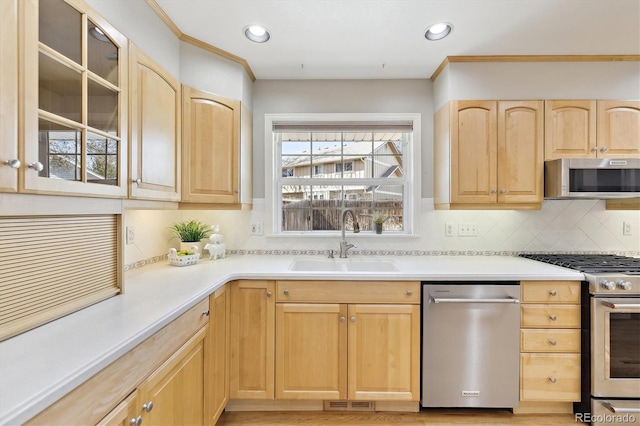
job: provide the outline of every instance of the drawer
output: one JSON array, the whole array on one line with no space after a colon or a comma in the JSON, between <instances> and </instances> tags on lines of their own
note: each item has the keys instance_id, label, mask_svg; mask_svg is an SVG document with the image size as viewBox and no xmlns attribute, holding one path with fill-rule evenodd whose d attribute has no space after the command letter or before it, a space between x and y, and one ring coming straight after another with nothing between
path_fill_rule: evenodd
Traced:
<instances>
[{"instance_id":1,"label":"drawer","mask_svg":"<svg viewBox=\"0 0 640 426\"><path fill-rule=\"evenodd\" d=\"M520 397L521 401L579 401L581 397L580 393L581 375L579 354L521 354L521 364Z\"/></svg>"},{"instance_id":2,"label":"drawer","mask_svg":"<svg viewBox=\"0 0 640 426\"><path fill-rule=\"evenodd\" d=\"M521 326L524 328L580 328L581 320L580 305L544 305L533 304L529 305L523 304L521 307Z\"/></svg>"},{"instance_id":3,"label":"drawer","mask_svg":"<svg viewBox=\"0 0 640 426\"><path fill-rule=\"evenodd\" d=\"M330 303L393 303L420 304L420 282L416 281L298 281L293 280L289 281L276 281L277 302L307 302Z\"/></svg>"},{"instance_id":4,"label":"drawer","mask_svg":"<svg viewBox=\"0 0 640 426\"><path fill-rule=\"evenodd\" d=\"M567 352L580 353L581 345L580 337L582 332L578 329L559 330L555 329L523 329L521 332L521 352Z\"/></svg>"},{"instance_id":5,"label":"drawer","mask_svg":"<svg viewBox=\"0 0 640 426\"><path fill-rule=\"evenodd\" d=\"M580 292L581 282L577 281L521 281L521 298L523 303L561 303L568 304L573 303L580 304Z\"/></svg>"}]
</instances>

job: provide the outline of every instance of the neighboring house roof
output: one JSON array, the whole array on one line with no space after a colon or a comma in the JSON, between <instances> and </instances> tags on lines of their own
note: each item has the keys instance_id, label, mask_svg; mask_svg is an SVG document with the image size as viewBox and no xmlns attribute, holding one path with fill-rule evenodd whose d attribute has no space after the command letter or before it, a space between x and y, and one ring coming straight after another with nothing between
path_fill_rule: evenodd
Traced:
<instances>
[{"instance_id":1,"label":"neighboring house roof","mask_svg":"<svg viewBox=\"0 0 640 426\"><path fill-rule=\"evenodd\" d=\"M390 176L399 169L399 165L392 165L379 177L384 178L386 178ZM370 192L378 188L380 186L378 185L373 185L375 186L370 186L364 191L366 192Z\"/></svg>"},{"instance_id":2,"label":"neighboring house roof","mask_svg":"<svg viewBox=\"0 0 640 426\"><path fill-rule=\"evenodd\" d=\"M324 148L313 151L311 155L305 151L300 155L282 155L282 168L303 166L311 164L311 156L313 156L313 164L316 165L339 162L342 160L355 160L364 158L370 155L362 152L363 148L361 143L357 144L345 144L343 152L341 157L341 149L340 144L330 148ZM399 152L393 141L375 141L373 147L373 152L376 152L384 146L388 144L394 153Z\"/></svg>"}]
</instances>

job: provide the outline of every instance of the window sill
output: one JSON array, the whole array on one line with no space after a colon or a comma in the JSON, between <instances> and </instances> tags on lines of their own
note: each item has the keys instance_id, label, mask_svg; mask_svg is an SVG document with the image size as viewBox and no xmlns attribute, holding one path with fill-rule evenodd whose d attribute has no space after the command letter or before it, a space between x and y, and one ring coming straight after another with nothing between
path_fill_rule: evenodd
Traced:
<instances>
[{"instance_id":1,"label":"window sill","mask_svg":"<svg viewBox=\"0 0 640 426\"><path fill-rule=\"evenodd\" d=\"M381 234L376 234L372 231L363 231L356 234L347 230L345 234L347 239L352 240L380 238L389 239L417 239L421 236L416 234L411 234L391 232L384 232ZM313 233L306 233L302 232L300 233L272 234L263 235L267 238L280 239L311 238L315 239L328 238L334 239L335 238L341 239L341 232Z\"/></svg>"}]
</instances>

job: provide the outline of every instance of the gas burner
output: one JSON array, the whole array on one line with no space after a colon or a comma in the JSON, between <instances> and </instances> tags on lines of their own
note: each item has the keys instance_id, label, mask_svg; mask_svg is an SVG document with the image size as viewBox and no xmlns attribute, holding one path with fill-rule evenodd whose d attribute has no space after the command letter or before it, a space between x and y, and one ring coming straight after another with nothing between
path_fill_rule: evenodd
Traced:
<instances>
[{"instance_id":1,"label":"gas burner","mask_svg":"<svg viewBox=\"0 0 640 426\"><path fill-rule=\"evenodd\" d=\"M593 254L530 254L526 253L519 256L576 270L585 273L607 273L634 274L640 273L640 259L638 258L604 254L603 255Z\"/></svg>"}]
</instances>

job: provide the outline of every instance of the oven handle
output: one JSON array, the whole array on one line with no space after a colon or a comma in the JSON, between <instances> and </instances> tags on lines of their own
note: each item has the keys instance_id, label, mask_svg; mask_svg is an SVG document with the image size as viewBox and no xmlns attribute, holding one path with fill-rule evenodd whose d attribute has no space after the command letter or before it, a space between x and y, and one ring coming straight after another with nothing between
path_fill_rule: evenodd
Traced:
<instances>
[{"instance_id":1,"label":"oven handle","mask_svg":"<svg viewBox=\"0 0 640 426\"><path fill-rule=\"evenodd\" d=\"M432 297L433 302L437 304L438 303L509 303L511 304L520 302L520 300L516 298L487 298L483 299L469 298L440 298Z\"/></svg>"},{"instance_id":2,"label":"oven handle","mask_svg":"<svg viewBox=\"0 0 640 426\"><path fill-rule=\"evenodd\" d=\"M608 300L604 299L601 303L606 307L612 309L640 309L640 303L625 303L615 302Z\"/></svg>"},{"instance_id":3,"label":"oven handle","mask_svg":"<svg viewBox=\"0 0 640 426\"><path fill-rule=\"evenodd\" d=\"M602 404L606 408L613 413L640 413L640 408L632 407L616 407L612 402L608 401L603 401Z\"/></svg>"}]
</instances>

